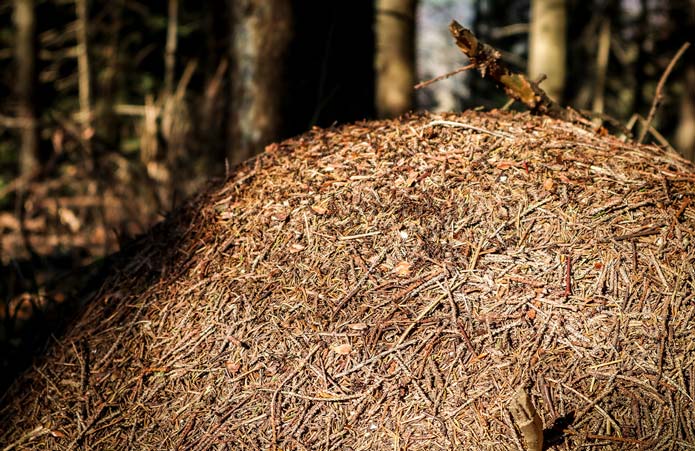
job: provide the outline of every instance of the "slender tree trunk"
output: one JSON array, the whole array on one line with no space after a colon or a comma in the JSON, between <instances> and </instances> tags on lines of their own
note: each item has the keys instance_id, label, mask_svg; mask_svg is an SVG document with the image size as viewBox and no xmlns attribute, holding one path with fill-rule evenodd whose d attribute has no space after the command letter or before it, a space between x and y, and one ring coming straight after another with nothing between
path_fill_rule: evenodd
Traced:
<instances>
[{"instance_id":1,"label":"slender tree trunk","mask_svg":"<svg viewBox=\"0 0 695 451\"><path fill-rule=\"evenodd\" d=\"M645 102L643 97L644 87L647 78L645 72L645 68L648 59L646 49L649 45L651 39L650 35L649 16L651 12L649 9L649 2L646 0L639 0L640 12L637 21L637 32L634 39L637 45L638 51L636 59L632 67L632 72L634 75L634 84L632 92L630 111L636 113L642 110Z\"/></svg>"},{"instance_id":2,"label":"slender tree trunk","mask_svg":"<svg viewBox=\"0 0 695 451\"><path fill-rule=\"evenodd\" d=\"M89 20L87 0L75 0L77 21L76 33L77 47L78 77L78 85L80 110L83 129L83 138L86 148L85 150L88 158L88 167L92 169L94 164L91 146L91 138L94 133L92 126L92 116L91 75L88 41L88 26Z\"/></svg>"},{"instance_id":3,"label":"slender tree trunk","mask_svg":"<svg viewBox=\"0 0 695 451\"><path fill-rule=\"evenodd\" d=\"M16 54L17 80L16 85L17 107L17 114L21 127L21 146L19 152L19 176L28 177L39 168L38 147L39 143L35 101L36 71L36 58L35 7L33 0L14 0L14 20L16 31Z\"/></svg>"},{"instance_id":4,"label":"slender tree trunk","mask_svg":"<svg viewBox=\"0 0 695 451\"><path fill-rule=\"evenodd\" d=\"M692 57L685 70L683 79L684 91L681 97L681 101L679 122L676 131L675 141L676 147L685 157L692 161L695 161L695 64Z\"/></svg>"},{"instance_id":5,"label":"slender tree trunk","mask_svg":"<svg viewBox=\"0 0 695 451\"><path fill-rule=\"evenodd\" d=\"M674 141L676 147L688 160L695 161L695 48L691 47L686 52L680 62L682 66L682 93L680 93L680 112L676 129ZM695 28L695 0L670 0L669 5L673 36L672 41L679 45L687 41L694 44L692 33Z\"/></svg>"},{"instance_id":6,"label":"slender tree trunk","mask_svg":"<svg viewBox=\"0 0 695 451\"><path fill-rule=\"evenodd\" d=\"M563 93L565 88L566 64L566 0L531 0L531 18L529 50L529 65L528 70L530 78L535 79L543 73L548 78L543 82L542 87L551 98L558 102L562 102Z\"/></svg>"},{"instance_id":7,"label":"slender tree trunk","mask_svg":"<svg viewBox=\"0 0 695 451\"><path fill-rule=\"evenodd\" d=\"M592 111L600 115L604 112L605 106L604 102L605 96L605 86L608 66L611 35L611 22L609 17L603 17L599 34L596 64L596 75L594 92L594 96L592 104ZM596 119L596 123L601 124L600 117Z\"/></svg>"},{"instance_id":8,"label":"slender tree trunk","mask_svg":"<svg viewBox=\"0 0 695 451\"><path fill-rule=\"evenodd\" d=\"M417 0L377 0L376 7L376 52L375 61L376 83L376 109L379 117L394 117L402 114L413 108L413 87L415 83L415 17Z\"/></svg>"},{"instance_id":9,"label":"slender tree trunk","mask_svg":"<svg viewBox=\"0 0 695 451\"><path fill-rule=\"evenodd\" d=\"M118 74L120 73L119 44L122 22L124 0L114 0L107 6L109 10L108 33L108 40L104 50L104 67L97 79L97 85L98 93L96 97L96 128L107 143L117 149L120 137L119 128L119 121L114 109L118 87Z\"/></svg>"},{"instance_id":10,"label":"slender tree trunk","mask_svg":"<svg viewBox=\"0 0 695 451\"><path fill-rule=\"evenodd\" d=\"M175 73L176 55L178 40L177 41L178 21L178 0L168 0L168 14L167 35L165 51L165 78L164 83L165 95L168 99L173 94Z\"/></svg>"},{"instance_id":11,"label":"slender tree trunk","mask_svg":"<svg viewBox=\"0 0 695 451\"><path fill-rule=\"evenodd\" d=\"M292 23L290 0L229 0L231 19L230 33L231 37L230 48L231 76L230 141L227 154L230 163L235 164L261 151L265 146L279 137L281 130L281 110L285 87L284 78L284 71L286 52L291 39Z\"/></svg>"}]
</instances>

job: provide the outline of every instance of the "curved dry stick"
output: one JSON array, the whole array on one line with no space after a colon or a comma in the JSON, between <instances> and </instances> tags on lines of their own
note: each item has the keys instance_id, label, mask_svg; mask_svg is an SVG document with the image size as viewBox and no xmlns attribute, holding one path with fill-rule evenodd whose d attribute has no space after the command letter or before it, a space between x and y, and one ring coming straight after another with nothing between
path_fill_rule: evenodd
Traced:
<instances>
[{"instance_id":1,"label":"curved dry stick","mask_svg":"<svg viewBox=\"0 0 695 451\"><path fill-rule=\"evenodd\" d=\"M666 80L674 68L676 63L691 44L689 42L685 42L671 60L665 70L658 82L651 108L641 131L638 141L638 143L642 143L644 139L658 108L663 100L663 90Z\"/></svg>"}]
</instances>

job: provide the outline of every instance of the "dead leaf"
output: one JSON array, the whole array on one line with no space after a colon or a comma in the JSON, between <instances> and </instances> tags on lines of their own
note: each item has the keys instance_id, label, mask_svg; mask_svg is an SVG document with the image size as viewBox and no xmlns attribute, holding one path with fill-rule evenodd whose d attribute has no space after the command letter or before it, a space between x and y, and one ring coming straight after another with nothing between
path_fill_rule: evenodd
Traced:
<instances>
[{"instance_id":1,"label":"dead leaf","mask_svg":"<svg viewBox=\"0 0 695 451\"><path fill-rule=\"evenodd\" d=\"M240 370L241 366L238 362L226 361L225 366L227 370L230 375L234 375Z\"/></svg>"},{"instance_id":2,"label":"dead leaf","mask_svg":"<svg viewBox=\"0 0 695 451\"><path fill-rule=\"evenodd\" d=\"M547 191L551 192L553 190L554 186L554 182L552 178L546 178L544 182L543 183L543 188Z\"/></svg>"},{"instance_id":3,"label":"dead leaf","mask_svg":"<svg viewBox=\"0 0 695 451\"><path fill-rule=\"evenodd\" d=\"M283 222L288 218L288 214L286 212L282 211L277 211L271 215L271 219L275 221Z\"/></svg>"},{"instance_id":4,"label":"dead leaf","mask_svg":"<svg viewBox=\"0 0 695 451\"><path fill-rule=\"evenodd\" d=\"M295 243L290 246L290 252L292 253L296 253L301 251L305 249L305 246L301 244L297 243Z\"/></svg>"},{"instance_id":5,"label":"dead leaf","mask_svg":"<svg viewBox=\"0 0 695 451\"><path fill-rule=\"evenodd\" d=\"M51 430L50 433L50 435L56 438L65 438L66 436L64 433L58 430Z\"/></svg>"},{"instance_id":6,"label":"dead leaf","mask_svg":"<svg viewBox=\"0 0 695 451\"><path fill-rule=\"evenodd\" d=\"M332 346L331 345L331 350L336 353L341 355L345 355L349 354L352 350L352 346L349 344L336 344Z\"/></svg>"},{"instance_id":7,"label":"dead leaf","mask_svg":"<svg viewBox=\"0 0 695 451\"><path fill-rule=\"evenodd\" d=\"M405 261L401 261L395 265L393 269L393 270L397 275L402 276L407 276L410 274L411 270L411 264Z\"/></svg>"},{"instance_id":8,"label":"dead leaf","mask_svg":"<svg viewBox=\"0 0 695 451\"><path fill-rule=\"evenodd\" d=\"M350 329L358 331L366 330L368 328L367 324L363 323L352 323L354 324L349 324L346 326Z\"/></svg>"},{"instance_id":9,"label":"dead leaf","mask_svg":"<svg viewBox=\"0 0 695 451\"><path fill-rule=\"evenodd\" d=\"M316 214L320 215L324 215L329 210L323 206L319 204L315 204L310 207Z\"/></svg>"}]
</instances>

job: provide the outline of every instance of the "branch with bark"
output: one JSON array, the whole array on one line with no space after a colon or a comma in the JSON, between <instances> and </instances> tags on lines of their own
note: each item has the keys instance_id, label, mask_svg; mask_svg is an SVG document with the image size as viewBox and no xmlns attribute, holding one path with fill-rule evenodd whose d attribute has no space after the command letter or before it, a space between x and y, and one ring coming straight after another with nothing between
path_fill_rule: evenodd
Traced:
<instances>
[{"instance_id":1,"label":"branch with bark","mask_svg":"<svg viewBox=\"0 0 695 451\"><path fill-rule=\"evenodd\" d=\"M537 82L531 81L523 74L514 72L502 61L500 52L493 47L478 40L476 36L469 30L461 25L456 21L452 21L449 28L457 46L470 60L482 77L488 76L501 85L508 96L513 99L521 102L525 105L535 114L540 114L568 121L574 121L587 122L578 112L568 108L564 108L549 97Z\"/></svg>"}]
</instances>

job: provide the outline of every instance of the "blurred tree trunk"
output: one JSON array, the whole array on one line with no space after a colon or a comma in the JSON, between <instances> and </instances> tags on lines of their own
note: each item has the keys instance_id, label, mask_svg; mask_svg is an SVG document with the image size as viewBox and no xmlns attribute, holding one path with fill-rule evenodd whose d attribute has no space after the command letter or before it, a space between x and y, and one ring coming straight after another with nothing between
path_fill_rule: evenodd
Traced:
<instances>
[{"instance_id":1,"label":"blurred tree trunk","mask_svg":"<svg viewBox=\"0 0 695 451\"><path fill-rule=\"evenodd\" d=\"M645 103L644 98L644 88L647 78L645 71L645 67L647 66L648 56L647 48L652 45L652 40L649 23L649 17L652 13L649 10L649 2L646 0L639 0L640 12L637 20L636 33L634 40L637 45L637 55L631 71L634 75L634 83L629 113L635 113L642 111Z\"/></svg>"},{"instance_id":2,"label":"blurred tree trunk","mask_svg":"<svg viewBox=\"0 0 695 451\"><path fill-rule=\"evenodd\" d=\"M88 41L88 30L89 18L87 0L75 0L77 22L76 31L77 51L78 73L78 84L80 112L83 130L82 131L82 136L87 156L87 168L93 169L94 163L91 146L91 139L94 133L92 126L92 108L90 63Z\"/></svg>"},{"instance_id":3,"label":"blurred tree trunk","mask_svg":"<svg viewBox=\"0 0 695 451\"><path fill-rule=\"evenodd\" d=\"M415 17L417 0L377 0L376 9L376 51L375 60L376 82L376 110L379 117L394 117L402 114L412 109L414 93L413 88L415 81Z\"/></svg>"},{"instance_id":4,"label":"blurred tree trunk","mask_svg":"<svg viewBox=\"0 0 695 451\"><path fill-rule=\"evenodd\" d=\"M203 9L203 19L205 34L206 57L203 62L204 87L202 100L198 108L198 116L195 121L196 133L196 150L210 166L206 171L208 174L220 169L219 161L224 161L226 149L226 129L228 122L227 116L229 109L228 89L229 79L228 71L229 65L229 54L228 50L229 36L228 28L230 24L226 16L227 6L227 0L215 0L206 2L207 7Z\"/></svg>"},{"instance_id":5,"label":"blurred tree trunk","mask_svg":"<svg viewBox=\"0 0 695 451\"><path fill-rule=\"evenodd\" d=\"M98 93L96 101L96 114L95 121L96 127L104 141L118 150L120 137L119 128L119 121L114 109L118 87L118 75L120 71L120 62L119 58L120 52L119 44L123 17L124 0L114 0L108 4L106 31L108 37L103 51L104 61L103 71L96 77Z\"/></svg>"},{"instance_id":6,"label":"blurred tree trunk","mask_svg":"<svg viewBox=\"0 0 695 451\"><path fill-rule=\"evenodd\" d=\"M605 16L602 20L599 33L597 54L596 61L596 71L594 91L592 106L592 111L600 115L604 113L605 107L605 90L610 52L611 30L611 20L609 16ZM599 116L595 120L595 124L601 124L601 120Z\"/></svg>"},{"instance_id":7,"label":"blurred tree trunk","mask_svg":"<svg viewBox=\"0 0 695 451\"><path fill-rule=\"evenodd\" d=\"M695 161L695 63L692 57L692 55L687 67L684 72L684 91L681 97L681 101L679 122L676 131L675 143L678 150L687 158L691 161Z\"/></svg>"},{"instance_id":8,"label":"blurred tree trunk","mask_svg":"<svg viewBox=\"0 0 695 451\"><path fill-rule=\"evenodd\" d=\"M39 168L38 148L39 142L35 103L36 73L36 59L35 6L33 0L14 0L14 20L16 32L16 45L15 52L17 75L16 84L17 106L17 115L20 121L21 129L21 145L18 156L20 176L30 176Z\"/></svg>"},{"instance_id":9,"label":"blurred tree trunk","mask_svg":"<svg viewBox=\"0 0 695 451\"><path fill-rule=\"evenodd\" d=\"M370 0L357 1L292 0L293 12L293 35L289 53L292 57L287 62L286 83L293 88L287 92L288 96L283 111L283 133L290 135L301 133L316 125L326 127L336 122L345 123L374 116L375 100L375 74L374 65L375 43L375 2Z\"/></svg>"},{"instance_id":10,"label":"blurred tree trunk","mask_svg":"<svg viewBox=\"0 0 695 451\"><path fill-rule=\"evenodd\" d=\"M165 71L164 86L165 96L167 99L172 96L174 89L175 66L176 62L176 54L178 42L177 36L178 30L178 0L168 0L168 7L167 38L166 40L165 55Z\"/></svg>"},{"instance_id":11,"label":"blurred tree trunk","mask_svg":"<svg viewBox=\"0 0 695 451\"><path fill-rule=\"evenodd\" d=\"M231 102L229 131L230 137L227 155L230 163L236 164L263 150L264 146L279 138L281 129L281 109L285 94L284 70L286 53L291 39L292 25L291 0L229 0L230 20Z\"/></svg>"},{"instance_id":12,"label":"blurred tree trunk","mask_svg":"<svg viewBox=\"0 0 695 451\"><path fill-rule=\"evenodd\" d=\"M565 88L566 64L566 0L531 0L531 18L529 42L529 65L528 70L530 78L535 79L542 74L546 75L548 79L543 82L542 87L551 98L558 102L562 102L563 93Z\"/></svg>"}]
</instances>

